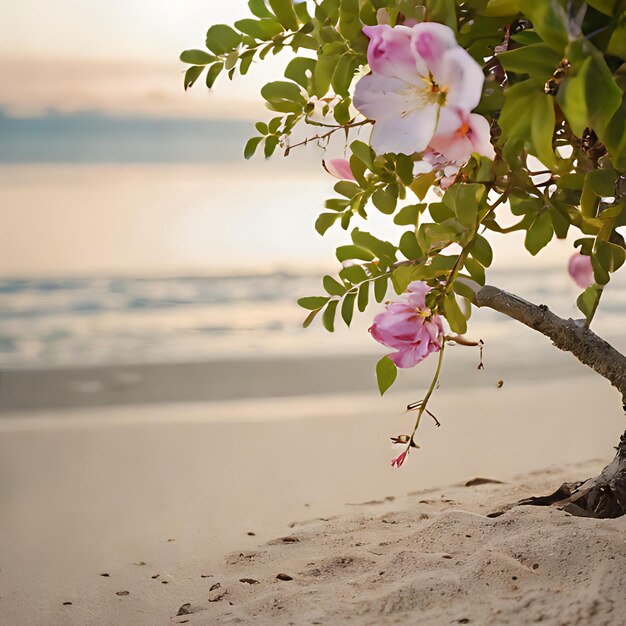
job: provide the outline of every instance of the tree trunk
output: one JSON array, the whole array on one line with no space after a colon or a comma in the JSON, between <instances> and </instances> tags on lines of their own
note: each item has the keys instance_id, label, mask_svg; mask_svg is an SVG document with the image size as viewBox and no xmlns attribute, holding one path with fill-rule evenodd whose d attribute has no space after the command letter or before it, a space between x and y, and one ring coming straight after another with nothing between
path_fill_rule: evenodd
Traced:
<instances>
[{"instance_id":1,"label":"tree trunk","mask_svg":"<svg viewBox=\"0 0 626 626\"><path fill-rule=\"evenodd\" d=\"M555 315L544 305L537 305L492 286L481 287L472 281L463 281L475 291L477 306L491 308L519 321L550 338L555 346L574 355L579 361L591 368L609 381L621 394L624 408L626 412L626 357L588 328L582 320L563 319ZM552 494L520 501L515 505L556 505L572 514L602 518L614 518L626 514L626 431L620 439L615 458L597 477L576 483L565 483ZM502 514L503 510L491 514L495 517Z\"/></svg>"}]
</instances>

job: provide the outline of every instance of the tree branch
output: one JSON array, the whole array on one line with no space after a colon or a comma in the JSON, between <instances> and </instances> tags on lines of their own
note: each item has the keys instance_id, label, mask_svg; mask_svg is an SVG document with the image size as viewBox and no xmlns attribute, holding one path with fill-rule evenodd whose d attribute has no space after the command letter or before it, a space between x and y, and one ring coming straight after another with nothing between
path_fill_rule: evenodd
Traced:
<instances>
[{"instance_id":1,"label":"tree branch","mask_svg":"<svg viewBox=\"0 0 626 626\"><path fill-rule=\"evenodd\" d=\"M476 284L470 285L476 294L476 305L493 309L518 321L550 338L556 347L572 354L582 363L586 365L608 380L621 394L626 405L626 357L584 325L583 321L561 318L550 311L547 306L533 304L519 297L492 286L481 287Z\"/></svg>"}]
</instances>

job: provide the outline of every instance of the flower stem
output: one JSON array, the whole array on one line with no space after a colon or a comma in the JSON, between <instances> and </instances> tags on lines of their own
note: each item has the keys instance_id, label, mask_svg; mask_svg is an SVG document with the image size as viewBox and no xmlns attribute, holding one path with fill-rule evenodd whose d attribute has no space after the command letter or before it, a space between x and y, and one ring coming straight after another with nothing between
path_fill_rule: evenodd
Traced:
<instances>
[{"instance_id":1,"label":"flower stem","mask_svg":"<svg viewBox=\"0 0 626 626\"><path fill-rule=\"evenodd\" d=\"M409 441L409 449L414 442L414 436L419 426L422 416L427 411L427 405L438 383L442 367L444 350L446 341L444 337L439 354L439 356L436 370L430 386L426 395L420 406L413 431Z\"/></svg>"}]
</instances>

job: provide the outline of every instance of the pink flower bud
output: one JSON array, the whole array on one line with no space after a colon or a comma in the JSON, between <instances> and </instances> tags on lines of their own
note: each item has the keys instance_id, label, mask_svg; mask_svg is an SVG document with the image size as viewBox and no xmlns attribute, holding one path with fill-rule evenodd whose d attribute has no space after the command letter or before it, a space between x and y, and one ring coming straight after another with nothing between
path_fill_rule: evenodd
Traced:
<instances>
[{"instance_id":1,"label":"pink flower bud","mask_svg":"<svg viewBox=\"0 0 626 626\"><path fill-rule=\"evenodd\" d=\"M405 460L408 453L408 448L396 458L394 458L391 462L391 466L394 467L394 466L398 468L401 467Z\"/></svg>"},{"instance_id":2,"label":"pink flower bud","mask_svg":"<svg viewBox=\"0 0 626 626\"><path fill-rule=\"evenodd\" d=\"M590 257L576 252L571 257L568 264L568 271L571 277L580 288L585 289L594 283L594 275Z\"/></svg>"},{"instance_id":3,"label":"pink flower bud","mask_svg":"<svg viewBox=\"0 0 626 626\"><path fill-rule=\"evenodd\" d=\"M347 159L339 158L327 160L322 161L323 167L328 173L337 178L341 179L354 181L356 180L351 170L350 164Z\"/></svg>"}]
</instances>

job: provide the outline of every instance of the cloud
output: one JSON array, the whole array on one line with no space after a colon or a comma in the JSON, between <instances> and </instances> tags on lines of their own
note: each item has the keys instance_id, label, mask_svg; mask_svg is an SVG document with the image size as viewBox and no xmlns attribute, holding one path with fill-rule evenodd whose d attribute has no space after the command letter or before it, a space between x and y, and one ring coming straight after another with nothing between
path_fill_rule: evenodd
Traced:
<instances>
[{"instance_id":1,"label":"cloud","mask_svg":"<svg viewBox=\"0 0 626 626\"><path fill-rule=\"evenodd\" d=\"M0 97L0 107L10 116L29 117L52 111L62 113L95 112L111 115L143 115L155 117L217 118L222 117L252 119L267 117L260 98L250 86L225 81L211 94L202 83L185 93L182 86L184 66L178 63L163 63L108 61L43 60L33 59L0 60L0 71L3 87Z\"/></svg>"}]
</instances>

